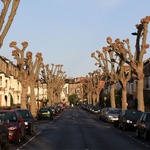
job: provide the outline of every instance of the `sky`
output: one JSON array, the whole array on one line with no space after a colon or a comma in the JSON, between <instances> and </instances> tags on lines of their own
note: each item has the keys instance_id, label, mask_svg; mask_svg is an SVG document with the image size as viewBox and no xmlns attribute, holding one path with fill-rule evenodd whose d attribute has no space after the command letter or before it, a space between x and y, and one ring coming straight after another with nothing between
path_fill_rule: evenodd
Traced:
<instances>
[{"instance_id":1,"label":"sky","mask_svg":"<svg viewBox=\"0 0 150 150\"><path fill-rule=\"evenodd\" d=\"M19 48L22 49L21 43L25 41L29 44L25 52L30 51L33 53L33 58L37 52L41 52L43 57L43 61L45 65L49 64L51 69L51 64L62 64L63 66L62 70L66 72L67 77L72 78L80 77L84 77L98 68L99 67L95 66L96 60L93 58L91 58L91 54L97 50L101 51L103 46L107 46L106 38L109 36L114 40L117 38L124 39L129 38L131 47L133 54L135 51L135 45L136 37L130 34L137 31L135 25L140 24L140 20L145 17L150 15L150 0L21 0L16 14L12 24L4 40L3 45L0 50L0 55L4 56L14 63L16 63L12 55L12 51L13 49L8 46L12 41L16 41ZM150 58L150 47L144 56L144 59ZM149 30L147 39L147 43L150 44L150 32ZM0 3L0 8L2 8L2 3Z\"/></svg>"}]
</instances>

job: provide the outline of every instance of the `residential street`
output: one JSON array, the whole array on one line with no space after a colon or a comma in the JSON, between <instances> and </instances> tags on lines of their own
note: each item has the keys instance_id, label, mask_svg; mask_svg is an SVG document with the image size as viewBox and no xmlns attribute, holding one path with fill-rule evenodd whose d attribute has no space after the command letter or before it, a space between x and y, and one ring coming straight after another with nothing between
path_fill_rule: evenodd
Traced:
<instances>
[{"instance_id":1,"label":"residential street","mask_svg":"<svg viewBox=\"0 0 150 150\"><path fill-rule=\"evenodd\" d=\"M133 131L129 132L121 131L117 129L116 129L110 124L105 123L97 119L92 115L88 112L84 111L81 107L76 107L72 108L70 107L65 110L60 116L56 118L52 121L44 120L46 121L38 121L37 124L37 131L36 135L31 138L27 137L27 138L26 142L21 144L16 147L16 145L11 144L12 148L15 149L27 149L31 150L36 149L63 150L68 150L66 149L73 150L106 150L110 149L111 150L122 150L120 149L127 150L132 150L134 149L139 150L143 150L150 149L150 146L149 141L145 141L142 139L137 139Z\"/></svg>"}]
</instances>

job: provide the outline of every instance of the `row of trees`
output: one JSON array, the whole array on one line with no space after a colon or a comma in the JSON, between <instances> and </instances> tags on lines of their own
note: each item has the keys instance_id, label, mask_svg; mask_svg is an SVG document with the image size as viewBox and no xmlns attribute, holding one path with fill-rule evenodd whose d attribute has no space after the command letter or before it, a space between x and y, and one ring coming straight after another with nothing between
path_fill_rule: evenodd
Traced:
<instances>
[{"instance_id":1,"label":"row of trees","mask_svg":"<svg viewBox=\"0 0 150 150\"><path fill-rule=\"evenodd\" d=\"M144 111L145 110L143 94L143 81L144 77L143 68L143 58L147 48L149 48L149 46L147 42L148 25L150 21L150 16L146 16L145 18L141 19L141 23L136 25L137 31L138 32L132 34L136 35L136 41L135 50L134 54L132 54L130 46L129 39L121 40L118 38L113 41L110 36L107 39L108 46L102 48L102 52L98 50L97 50L91 54L91 57L95 59L97 61L96 63L99 68L99 72L98 70L93 72L94 73L89 73L89 76L87 76L83 87L84 87L85 91L86 91L89 102L91 102L91 98L95 101L96 94L97 96L97 102L99 99L99 93L105 84L109 82L110 86L110 95L111 107L115 108L116 107L115 98L115 85L118 81L119 82L122 88L122 109L127 109L127 83L133 78L137 79L138 82L137 89L138 110Z\"/></svg>"},{"instance_id":2,"label":"row of trees","mask_svg":"<svg viewBox=\"0 0 150 150\"><path fill-rule=\"evenodd\" d=\"M31 51L27 51L25 54L26 47L27 49L28 44L27 42L23 42L22 45L22 49L21 49L18 47L16 42L11 42L10 45L11 48L14 48L13 52L12 50L12 55L17 62L17 67L18 71L17 80L21 83L22 87L21 100L21 108L27 108L26 101L27 99L28 87L30 87L30 97L31 111L34 117L35 115L36 117L36 107L35 88L38 87L39 87L41 82L45 82L47 86L47 98L49 103L47 104L51 105L55 104L53 103L59 102L60 98L60 94L62 90L65 83L65 76L66 78L65 72L62 71L62 69L63 65L56 65L52 64L52 68L50 69L48 64L46 65L44 65L43 59L41 53L37 53L35 57L36 57L35 61L33 61L33 55Z\"/></svg>"},{"instance_id":3,"label":"row of trees","mask_svg":"<svg viewBox=\"0 0 150 150\"><path fill-rule=\"evenodd\" d=\"M134 35L136 35L136 49L133 55L130 48L129 39L121 40L117 38L114 42L109 36L107 39L108 46L102 48L102 53L98 50L90 55L98 62L99 69L88 75L85 78L83 85L84 90L87 95L89 103L93 100L94 103L98 102L100 93L105 84L109 82L111 87L110 90L111 107L116 107L115 98L115 90L114 86L118 81L122 88L122 108L126 110L127 96L126 98L127 93L126 88L127 84L131 78L135 78L138 80L137 93L138 105L138 109L144 111L143 86L143 80L144 76L143 69L143 57L146 52L146 49L150 46L146 43L148 30L148 25L150 21L150 16L148 16L142 19L141 18L141 23L136 25L137 31ZM27 41L22 43L22 49L19 49L16 42L10 43L10 47L16 49L12 51L12 54L17 61L18 73L18 79L22 86L21 104L21 108L26 108L26 101L28 86L30 87L31 91L30 100L31 98L31 110L34 116L36 115L36 101L34 92L34 88L36 87L40 80L39 76L40 74L45 83L46 81L48 91L47 93L50 105L54 104L54 99L58 100L64 84L64 80L66 76L62 69L62 65L56 65L52 64L52 68L50 70L48 65L44 65L42 55L41 53L37 53L35 61L33 63L32 52L28 51L24 57L26 49L28 45ZM17 10L20 0L1 0L3 7L0 16L0 32L1 30L0 39L0 48L3 44L3 41L11 25ZM10 6L11 4L11 9L9 17L4 27L4 22L6 18Z\"/></svg>"},{"instance_id":4,"label":"row of trees","mask_svg":"<svg viewBox=\"0 0 150 150\"><path fill-rule=\"evenodd\" d=\"M17 78L19 82L20 82L22 86L21 101L21 108L25 108L27 107L26 103L27 97L28 87L30 87L30 95L31 111L34 117L35 115L36 117L36 107L35 88L39 86L41 81L44 81L47 85L47 96L49 103L49 105L52 105L60 99L60 94L64 85L64 81L66 76L64 71L63 73L62 69L63 65L56 65L52 64L52 68L50 69L49 70L49 65L44 65L42 55L41 53L37 53L35 57L36 57L34 63L33 60L33 55L31 51L29 51L25 53L26 47L27 49L28 43L23 41L22 45L22 49L19 49L16 42L12 42L11 44L10 42L10 47L15 49L12 51L12 55L17 61L17 71L18 73ZM0 16L0 48L2 47L5 36L6 36L15 16L20 2L20 0L2 0L0 1L4 4L3 5ZM8 14L8 13L10 9L10 14Z\"/></svg>"}]
</instances>

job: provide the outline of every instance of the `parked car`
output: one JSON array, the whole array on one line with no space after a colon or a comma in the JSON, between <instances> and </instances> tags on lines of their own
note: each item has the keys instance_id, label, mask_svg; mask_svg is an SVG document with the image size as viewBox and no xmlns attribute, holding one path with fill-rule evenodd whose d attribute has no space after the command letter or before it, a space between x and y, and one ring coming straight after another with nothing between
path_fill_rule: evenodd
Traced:
<instances>
[{"instance_id":1,"label":"parked car","mask_svg":"<svg viewBox=\"0 0 150 150\"><path fill-rule=\"evenodd\" d=\"M100 110L99 119L104 121L104 117L106 110L106 108L103 108Z\"/></svg>"},{"instance_id":2,"label":"parked car","mask_svg":"<svg viewBox=\"0 0 150 150\"><path fill-rule=\"evenodd\" d=\"M56 116L56 111L54 107L55 106L50 106L50 108L53 114L53 116Z\"/></svg>"},{"instance_id":3,"label":"parked car","mask_svg":"<svg viewBox=\"0 0 150 150\"><path fill-rule=\"evenodd\" d=\"M107 107L106 112L104 116L104 120L107 122L113 123L113 122L118 120L118 117L122 110L118 108L108 108Z\"/></svg>"},{"instance_id":4,"label":"parked car","mask_svg":"<svg viewBox=\"0 0 150 150\"><path fill-rule=\"evenodd\" d=\"M16 143L20 143L24 138L25 140L26 134L25 124L24 120L18 112L17 110L0 110L0 121L4 123L4 125L6 125L8 129L9 135L9 140L10 142L14 141Z\"/></svg>"},{"instance_id":5,"label":"parked car","mask_svg":"<svg viewBox=\"0 0 150 150\"><path fill-rule=\"evenodd\" d=\"M101 111L100 110L99 106L92 106L91 109L91 113L97 114Z\"/></svg>"},{"instance_id":6,"label":"parked car","mask_svg":"<svg viewBox=\"0 0 150 150\"><path fill-rule=\"evenodd\" d=\"M33 116L32 115L30 110L28 109L16 109L20 114L23 118L25 123L26 131L27 134L32 135L35 133L35 121Z\"/></svg>"},{"instance_id":7,"label":"parked car","mask_svg":"<svg viewBox=\"0 0 150 150\"><path fill-rule=\"evenodd\" d=\"M53 113L51 107L47 106L48 107L41 107L39 111L38 110L37 119L40 120L44 119L48 119L52 120L53 118Z\"/></svg>"},{"instance_id":8,"label":"parked car","mask_svg":"<svg viewBox=\"0 0 150 150\"><path fill-rule=\"evenodd\" d=\"M59 105L55 106L55 111L56 115L58 115L63 111L61 106L57 106Z\"/></svg>"},{"instance_id":9,"label":"parked car","mask_svg":"<svg viewBox=\"0 0 150 150\"><path fill-rule=\"evenodd\" d=\"M141 116L143 113L142 111L138 110L123 110L119 116L119 129L127 130L130 129L136 129L136 125L137 121Z\"/></svg>"},{"instance_id":10,"label":"parked car","mask_svg":"<svg viewBox=\"0 0 150 150\"><path fill-rule=\"evenodd\" d=\"M9 150L9 134L8 129L1 121L0 126L0 150L3 149Z\"/></svg>"},{"instance_id":11,"label":"parked car","mask_svg":"<svg viewBox=\"0 0 150 150\"><path fill-rule=\"evenodd\" d=\"M140 118L141 119L138 119L136 126L137 126L136 131L136 137L141 137L142 135L145 140L146 140L150 138L150 112L144 112Z\"/></svg>"}]
</instances>

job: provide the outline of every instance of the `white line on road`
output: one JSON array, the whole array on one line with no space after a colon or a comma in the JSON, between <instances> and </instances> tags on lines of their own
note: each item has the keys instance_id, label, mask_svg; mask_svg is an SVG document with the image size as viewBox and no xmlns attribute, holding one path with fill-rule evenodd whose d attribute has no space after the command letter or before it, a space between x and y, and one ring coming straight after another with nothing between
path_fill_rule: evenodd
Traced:
<instances>
[{"instance_id":1,"label":"white line on road","mask_svg":"<svg viewBox=\"0 0 150 150\"><path fill-rule=\"evenodd\" d=\"M42 132L38 132L35 136L32 137L25 143L20 147L16 150L19 150L29 143L31 141L38 135Z\"/></svg>"}]
</instances>

